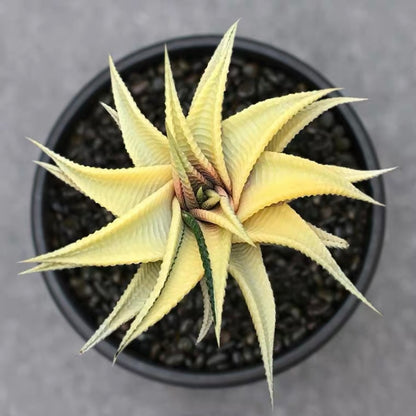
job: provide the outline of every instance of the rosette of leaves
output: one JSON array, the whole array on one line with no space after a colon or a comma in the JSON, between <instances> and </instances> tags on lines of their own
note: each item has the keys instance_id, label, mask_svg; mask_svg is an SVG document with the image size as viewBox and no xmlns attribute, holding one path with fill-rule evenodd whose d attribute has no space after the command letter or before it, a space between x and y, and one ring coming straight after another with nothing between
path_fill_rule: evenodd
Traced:
<instances>
[{"instance_id":1,"label":"rosette of leaves","mask_svg":"<svg viewBox=\"0 0 416 416\"><path fill-rule=\"evenodd\" d=\"M202 339L213 323L219 343L226 282L229 273L237 281L249 309L258 338L271 397L273 393L272 373L275 324L275 302L269 279L261 255L260 244L282 245L298 250L318 263L349 291L374 309L344 274L329 252L328 247L347 248L348 242L303 220L289 204L293 199L317 195L334 194L378 204L352 184L379 175L389 170L365 171L321 164L282 152L300 130L325 111L337 105L361 100L347 97L322 98L335 90L329 89L296 93L259 102L226 119L222 120L222 104L237 23L223 37L199 82L187 116L183 112L175 87L168 55L165 50L165 136L141 113L110 58L110 69L115 109L104 105L120 128L126 150L134 164L133 168L109 169L84 166L73 162L34 141L55 163L37 162L46 170L92 199L115 215L116 219L96 232L55 251L24 261L41 263L23 273L89 266L138 264L138 270L111 313L80 351L85 352L126 322L131 322L116 354L175 307L193 287L200 283L204 301L203 322L198 341Z\"/></svg>"}]
</instances>

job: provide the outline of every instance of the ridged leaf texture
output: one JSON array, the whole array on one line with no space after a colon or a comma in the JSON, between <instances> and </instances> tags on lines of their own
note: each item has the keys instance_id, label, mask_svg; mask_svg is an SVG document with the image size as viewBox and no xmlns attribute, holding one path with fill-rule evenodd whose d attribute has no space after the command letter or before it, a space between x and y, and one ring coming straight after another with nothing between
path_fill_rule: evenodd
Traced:
<instances>
[{"instance_id":1,"label":"ridged leaf texture","mask_svg":"<svg viewBox=\"0 0 416 416\"><path fill-rule=\"evenodd\" d=\"M117 355L134 340L168 313L200 282L204 307L201 329L197 341L201 342L214 322L216 338L219 344L227 278L229 272L239 284L253 321L258 338L271 399L273 400L273 347L276 315L273 293L261 256L260 244L283 245L303 253L324 268L349 291L370 307L375 309L354 286L335 261L328 248L348 248L347 241L302 219L290 206L292 200L317 195L339 195L375 204L379 203L355 187L352 183L371 179L392 169L367 171L322 164L282 152L296 134L326 110L341 104L347 105L360 99L345 97L323 98L337 89L308 91L270 99L257 103L222 121L224 94L237 23L226 32L214 53L198 85L188 114L184 114L176 89L167 50L165 54L165 136L142 114L110 57L110 71L115 108L102 104L121 131L123 143L135 167L124 169L109 169L84 166L67 159L37 142L33 141L51 160L37 163L48 172L85 195L112 213L116 218L99 230L66 246L24 261L39 263L22 273L46 271L93 265L98 266L137 264L138 270L110 314L82 348L82 353L91 348L122 325L128 323L129 328L118 349Z\"/></svg>"},{"instance_id":2,"label":"ridged leaf texture","mask_svg":"<svg viewBox=\"0 0 416 416\"><path fill-rule=\"evenodd\" d=\"M134 100L117 71L114 65L112 58L110 56L109 61L113 95L117 113L118 121L122 134L126 149L131 159L135 166L144 166L164 164L170 162L168 147L166 139L160 131L141 113Z\"/></svg>"},{"instance_id":3,"label":"ridged leaf texture","mask_svg":"<svg viewBox=\"0 0 416 416\"><path fill-rule=\"evenodd\" d=\"M234 277L238 284L249 309L258 338L263 359L270 396L273 404L273 351L276 315L273 292L262 258L261 251L259 246L255 247L245 244L235 244L232 249L229 268L230 273Z\"/></svg>"}]
</instances>

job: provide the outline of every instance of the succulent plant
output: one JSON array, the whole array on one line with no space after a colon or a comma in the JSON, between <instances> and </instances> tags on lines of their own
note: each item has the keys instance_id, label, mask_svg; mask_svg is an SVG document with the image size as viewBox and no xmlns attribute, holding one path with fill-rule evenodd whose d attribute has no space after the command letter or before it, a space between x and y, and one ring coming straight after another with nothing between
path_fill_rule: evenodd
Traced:
<instances>
[{"instance_id":1,"label":"succulent plant","mask_svg":"<svg viewBox=\"0 0 416 416\"><path fill-rule=\"evenodd\" d=\"M184 116L175 87L168 55L165 50L165 92L166 136L150 123L138 108L110 58L110 69L115 109L103 104L120 128L125 147L135 167L122 169L106 169L80 165L33 141L55 164L36 162L52 174L89 197L116 216L115 220L98 231L64 247L24 261L41 263L23 273L89 266L136 264L140 266L111 313L82 348L83 353L128 321L130 325L118 349L117 355L131 342L175 307L199 282L204 300L203 322L198 341L202 340L213 323L218 343L220 339L221 319L228 273L237 281L249 309L259 341L270 393L273 398L273 349L275 326L275 302L269 279L261 255L260 244L283 245L302 252L324 268L350 292L374 309L345 275L328 251L328 247L347 248L347 241L305 222L289 204L293 199L317 195L334 194L379 204L352 184L374 177L390 170L363 171L318 163L282 152L300 130L325 111L337 105L361 100L347 97L322 98L336 89L328 89L296 93L259 102L222 121L222 104L237 23L224 34L197 87L188 115Z\"/></svg>"}]
</instances>

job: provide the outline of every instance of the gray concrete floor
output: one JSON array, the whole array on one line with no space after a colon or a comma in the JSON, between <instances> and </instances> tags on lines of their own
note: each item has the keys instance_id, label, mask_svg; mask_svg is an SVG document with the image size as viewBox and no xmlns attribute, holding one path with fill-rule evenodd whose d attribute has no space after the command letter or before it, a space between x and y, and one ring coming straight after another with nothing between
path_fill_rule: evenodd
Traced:
<instances>
[{"instance_id":1,"label":"gray concrete floor","mask_svg":"<svg viewBox=\"0 0 416 416\"><path fill-rule=\"evenodd\" d=\"M52 302L39 276L15 277L20 268L15 262L33 254L29 225L29 199L37 150L24 139L27 134L43 142L57 116L77 90L106 65L108 52L118 58L135 49L167 38L197 33L221 33L240 16L239 35L264 41L285 49L312 64L336 84L345 87L348 94L371 98L357 108L374 141L383 166L399 165L401 169L386 177L388 200L388 228L383 257L368 297L385 313L381 319L362 306L339 335L314 356L294 369L278 377L275 414L317 416L351 415L382 416L387 415L412 416L416 408L416 284L414 278L416 267L416 189L416 107L416 4L414 0L286 1L213 0L207 1L101 1L3 0L0 4L0 73L1 157L0 172L1 218L1 262L3 266L0 295L0 414L5 416L78 415L202 416L271 415L265 382L236 388L216 390L190 390L164 385L134 376L110 364L93 351L81 358L76 355L82 341L67 324Z\"/></svg>"}]
</instances>

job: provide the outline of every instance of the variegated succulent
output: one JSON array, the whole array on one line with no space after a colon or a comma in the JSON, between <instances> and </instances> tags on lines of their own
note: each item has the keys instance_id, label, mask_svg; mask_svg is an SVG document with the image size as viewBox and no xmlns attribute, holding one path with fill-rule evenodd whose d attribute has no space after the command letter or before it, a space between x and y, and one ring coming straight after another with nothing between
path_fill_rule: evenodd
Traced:
<instances>
[{"instance_id":1,"label":"variegated succulent","mask_svg":"<svg viewBox=\"0 0 416 416\"><path fill-rule=\"evenodd\" d=\"M318 263L354 295L373 308L348 279L332 257L327 247L347 248L347 241L305 222L289 204L293 199L317 195L334 194L377 204L373 199L356 188L353 183L377 176L390 170L362 171L336 166L322 165L306 159L282 153L286 146L302 128L331 107L360 99L341 97L321 99L335 89L301 92L259 102L222 121L222 103L236 28L235 23L224 36L211 59L197 87L188 115L184 116L175 87L168 55L165 50L165 86L166 136L150 123L138 108L110 58L110 68L115 109L105 106L120 128L126 149L134 164L133 168L107 169L84 166L71 161L34 141L56 164L37 162L45 169L92 199L117 217L114 221L94 233L55 251L25 261L41 263L26 272L44 271L94 265L99 266L139 264L138 270L111 313L83 347L83 353L126 322L132 322L120 345L118 353L176 306L193 287L200 283L204 301L203 322L198 341L203 338L212 324L219 343L226 282L229 273L238 283L249 309L259 341L271 398L272 392L273 349L275 326L275 303L269 279L262 260L260 244L282 245L298 250Z\"/></svg>"}]
</instances>

